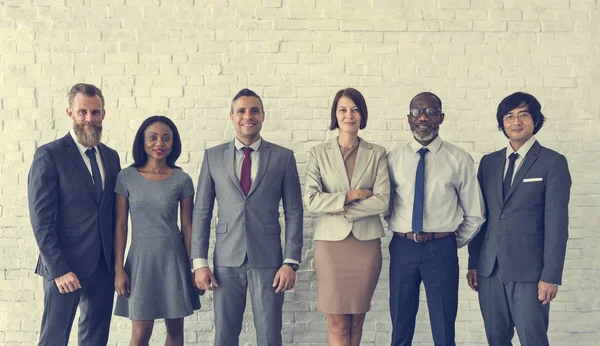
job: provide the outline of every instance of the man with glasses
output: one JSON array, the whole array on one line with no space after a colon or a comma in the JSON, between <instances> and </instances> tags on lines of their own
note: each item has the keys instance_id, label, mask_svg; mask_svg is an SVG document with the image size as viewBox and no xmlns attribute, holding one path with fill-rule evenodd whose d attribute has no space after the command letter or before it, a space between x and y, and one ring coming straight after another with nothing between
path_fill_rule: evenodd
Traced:
<instances>
[{"instance_id":1,"label":"man with glasses","mask_svg":"<svg viewBox=\"0 0 600 346\"><path fill-rule=\"evenodd\" d=\"M424 282L433 337L435 345L455 345L455 321L457 312L459 271L457 248L466 245L476 234L484 219L484 206L475 171L473 159L466 151L441 139L438 135L439 127L445 120L441 100L433 93L421 92L410 101L410 113L406 116L415 140L397 149L392 149L388 155L388 164L393 190L389 211L386 217L389 229L393 231L393 237L389 246L390 256L390 308L393 326L392 346L408 346L412 344L419 302L420 284Z\"/></svg>"},{"instance_id":2,"label":"man with glasses","mask_svg":"<svg viewBox=\"0 0 600 346\"><path fill-rule=\"evenodd\" d=\"M484 321L488 343L492 345L510 345L516 328L522 346L539 346L548 345L547 331L549 319L549 304L556 296L562 277L568 233L568 209L571 181L566 158L561 154L541 146L534 136L542 127L545 119L541 111L541 105L534 96L525 93L517 92L503 99L498 107L496 116L498 127L510 141L507 147L483 157L480 163L478 177L487 209L487 220L481 231L469 245L469 268L467 279L469 286L479 293L479 301Z\"/></svg>"}]
</instances>

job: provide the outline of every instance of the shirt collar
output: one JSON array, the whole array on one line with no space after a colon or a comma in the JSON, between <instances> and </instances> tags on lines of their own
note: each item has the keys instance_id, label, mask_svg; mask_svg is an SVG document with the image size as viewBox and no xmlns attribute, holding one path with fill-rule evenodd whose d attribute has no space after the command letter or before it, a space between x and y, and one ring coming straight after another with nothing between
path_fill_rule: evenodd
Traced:
<instances>
[{"instance_id":1,"label":"shirt collar","mask_svg":"<svg viewBox=\"0 0 600 346\"><path fill-rule=\"evenodd\" d=\"M438 135L429 145L425 146L431 153L435 154L440 148L443 142L438 133ZM412 150L416 153L422 148L425 147L420 144L420 143L413 139L409 144Z\"/></svg>"},{"instance_id":2,"label":"shirt collar","mask_svg":"<svg viewBox=\"0 0 600 346\"><path fill-rule=\"evenodd\" d=\"M78 137L73 129L71 129L70 132L69 132L75 143L78 149L83 156L89 148L90 149L91 148L85 146L80 143ZM92 147L97 150L97 149L96 147Z\"/></svg>"},{"instance_id":3,"label":"shirt collar","mask_svg":"<svg viewBox=\"0 0 600 346\"><path fill-rule=\"evenodd\" d=\"M234 141L234 143L236 150L240 150L245 147L249 147L253 149L254 151L258 151L262 142L262 138L260 138L256 141L250 145L248 146L244 144L236 137Z\"/></svg>"},{"instance_id":4,"label":"shirt collar","mask_svg":"<svg viewBox=\"0 0 600 346\"><path fill-rule=\"evenodd\" d=\"M532 147L536 141L535 137L533 135L529 140L520 147L516 152L519 156L520 158L524 158ZM508 158L511 154L515 152L511 145L510 146L510 142L507 147L506 153L506 157L508 160Z\"/></svg>"}]
</instances>

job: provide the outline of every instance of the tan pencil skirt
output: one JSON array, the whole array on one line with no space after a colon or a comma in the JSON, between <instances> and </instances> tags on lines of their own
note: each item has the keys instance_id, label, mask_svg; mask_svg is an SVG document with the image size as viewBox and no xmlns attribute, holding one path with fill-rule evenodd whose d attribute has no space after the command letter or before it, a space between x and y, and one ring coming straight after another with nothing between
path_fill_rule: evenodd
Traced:
<instances>
[{"instance_id":1,"label":"tan pencil skirt","mask_svg":"<svg viewBox=\"0 0 600 346\"><path fill-rule=\"evenodd\" d=\"M314 264L316 274L318 294L318 309L323 312L333 314L354 314L365 313L370 310L370 304L378 281L382 266L381 240L377 239L365 241L357 240L352 233L342 241L316 241L315 246Z\"/></svg>"}]
</instances>

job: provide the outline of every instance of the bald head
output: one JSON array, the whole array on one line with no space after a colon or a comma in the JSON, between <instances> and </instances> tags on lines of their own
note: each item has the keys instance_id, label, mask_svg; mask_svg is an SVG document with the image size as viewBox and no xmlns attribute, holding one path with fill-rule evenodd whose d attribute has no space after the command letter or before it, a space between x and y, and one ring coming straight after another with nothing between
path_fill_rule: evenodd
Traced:
<instances>
[{"instance_id":1,"label":"bald head","mask_svg":"<svg viewBox=\"0 0 600 346\"><path fill-rule=\"evenodd\" d=\"M413 97L413 98L410 102L410 104L409 108L413 108L419 101L429 101L436 104L438 109L442 110L442 102L440 98L436 95L434 93L428 92L422 92Z\"/></svg>"}]
</instances>

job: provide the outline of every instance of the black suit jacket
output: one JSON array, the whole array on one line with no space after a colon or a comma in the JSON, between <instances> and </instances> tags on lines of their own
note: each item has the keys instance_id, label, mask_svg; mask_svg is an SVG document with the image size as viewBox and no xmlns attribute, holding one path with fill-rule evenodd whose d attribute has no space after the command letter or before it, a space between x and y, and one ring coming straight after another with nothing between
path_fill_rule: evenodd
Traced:
<instances>
[{"instance_id":1,"label":"black suit jacket","mask_svg":"<svg viewBox=\"0 0 600 346\"><path fill-rule=\"evenodd\" d=\"M114 195L114 187L117 175L120 170L120 161L117 152L103 144L98 146L105 173L102 200L96 200L93 180L71 135L68 135L40 147L36 150L29 174L28 183L28 199L31 225L40 253L35 273L53 279L72 271L81 279L90 276L97 266L101 251L103 251L109 270L113 272Z\"/></svg>"},{"instance_id":2,"label":"black suit jacket","mask_svg":"<svg viewBox=\"0 0 600 346\"><path fill-rule=\"evenodd\" d=\"M563 155L542 146L536 141L524 159L514 178L506 200L503 199L502 184L506 159L506 149L501 150L484 156L479 165L478 178L486 205L487 215L486 221L480 232L469 245L469 269L477 269L478 274L486 277L492 274L497 259L498 263L506 277L511 280L521 282L535 282L542 281L561 285L568 234L568 206L570 194L571 180L566 159Z\"/></svg>"}]
</instances>

